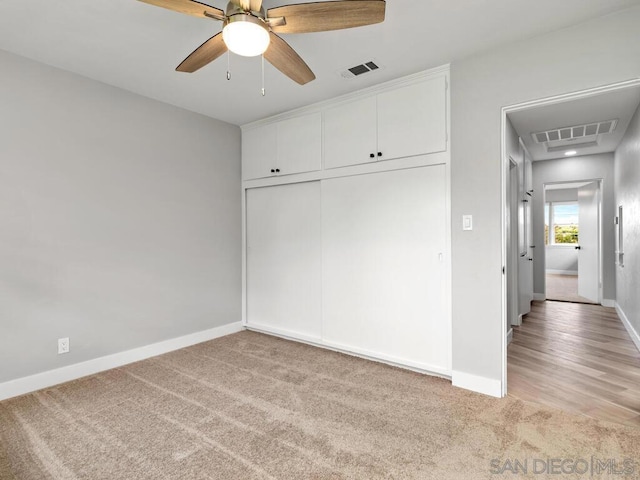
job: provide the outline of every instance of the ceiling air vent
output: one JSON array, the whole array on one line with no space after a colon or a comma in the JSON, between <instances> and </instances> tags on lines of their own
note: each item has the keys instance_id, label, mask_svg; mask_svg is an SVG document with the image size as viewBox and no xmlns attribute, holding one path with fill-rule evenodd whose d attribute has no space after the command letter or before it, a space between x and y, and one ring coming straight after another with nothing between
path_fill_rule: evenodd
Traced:
<instances>
[{"instance_id":1,"label":"ceiling air vent","mask_svg":"<svg viewBox=\"0 0 640 480\"><path fill-rule=\"evenodd\" d=\"M598 135L612 133L617 126L618 120L616 119L574 126L563 127L542 132L532 133L532 137L535 142L541 144L552 142L557 142L561 141L568 142L579 140L587 141L594 140L589 138Z\"/></svg>"},{"instance_id":2,"label":"ceiling air vent","mask_svg":"<svg viewBox=\"0 0 640 480\"><path fill-rule=\"evenodd\" d=\"M380 68L374 61L370 61L365 63L348 68L341 72L340 71L340 75L344 78L353 78L379 69Z\"/></svg>"}]
</instances>

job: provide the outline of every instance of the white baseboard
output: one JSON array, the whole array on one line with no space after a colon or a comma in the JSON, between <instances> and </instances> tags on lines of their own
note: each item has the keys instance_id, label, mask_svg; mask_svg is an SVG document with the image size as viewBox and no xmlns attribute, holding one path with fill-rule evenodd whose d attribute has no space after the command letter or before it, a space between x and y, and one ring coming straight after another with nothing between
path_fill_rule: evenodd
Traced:
<instances>
[{"instance_id":1,"label":"white baseboard","mask_svg":"<svg viewBox=\"0 0 640 480\"><path fill-rule=\"evenodd\" d=\"M640 336L631 323L624 312L621 308L616 301L615 306L616 310L622 322L629 334L637 349L640 351Z\"/></svg>"},{"instance_id":2,"label":"white baseboard","mask_svg":"<svg viewBox=\"0 0 640 480\"><path fill-rule=\"evenodd\" d=\"M602 306L606 307L615 308L616 306L616 301L611 299L603 299L601 303Z\"/></svg>"},{"instance_id":3,"label":"white baseboard","mask_svg":"<svg viewBox=\"0 0 640 480\"><path fill-rule=\"evenodd\" d=\"M577 276L579 271L575 270L562 270L548 269L544 272L546 272L546 274L567 275Z\"/></svg>"},{"instance_id":4,"label":"white baseboard","mask_svg":"<svg viewBox=\"0 0 640 480\"><path fill-rule=\"evenodd\" d=\"M454 370L452 373L452 384L457 387L473 391L487 395L500 398L502 395L501 381Z\"/></svg>"},{"instance_id":5,"label":"white baseboard","mask_svg":"<svg viewBox=\"0 0 640 480\"><path fill-rule=\"evenodd\" d=\"M508 345L512 342L513 338L513 328L510 328L507 334L507 345Z\"/></svg>"},{"instance_id":6,"label":"white baseboard","mask_svg":"<svg viewBox=\"0 0 640 480\"><path fill-rule=\"evenodd\" d=\"M243 327L240 321L211 329L195 333L98 358L60 368L5 382L0 385L0 400L6 399L25 394L114 368L190 346L241 331Z\"/></svg>"},{"instance_id":7,"label":"white baseboard","mask_svg":"<svg viewBox=\"0 0 640 480\"><path fill-rule=\"evenodd\" d=\"M512 326L521 326L523 322L523 320L524 314L519 314L517 318L516 323L512 324Z\"/></svg>"},{"instance_id":8,"label":"white baseboard","mask_svg":"<svg viewBox=\"0 0 640 480\"><path fill-rule=\"evenodd\" d=\"M287 339L338 352L372 361L382 363L400 368L411 370L420 373L439 377L449 379L451 378L451 371L445 367L414 361L356 347L351 345L334 342L288 330L275 328L259 324L253 323L245 325L247 329Z\"/></svg>"},{"instance_id":9,"label":"white baseboard","mask_svg":"<svg viewBox=\"0 0 640 480\"><path fill-rule=\"evenodd\" d=\"M533 295L533 300L536 301L544 301L546 300L546 296L545 294L535 293Z\"/></svg>"}]
</instances>

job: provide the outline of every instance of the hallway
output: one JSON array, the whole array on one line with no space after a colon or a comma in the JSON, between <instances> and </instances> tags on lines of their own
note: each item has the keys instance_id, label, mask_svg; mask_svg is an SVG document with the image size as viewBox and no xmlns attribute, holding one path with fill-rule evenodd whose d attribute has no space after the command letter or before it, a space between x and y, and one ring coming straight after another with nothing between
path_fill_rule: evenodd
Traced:
<instances>
[{"instance_id":1,"label":"hallway","mask_svg":"<svg viewBox=\"0 0 640 480\"><path fill-rule=\"evenodd\" d=\"M541 302L532 302L532 311L525 318L522 326L514 328L513 340L508 348L508 395L524 400L536 402L599 419L640 427L640 353L633 343L613 308L591 305L551 301Z\"/></svg>"}]
</instances>

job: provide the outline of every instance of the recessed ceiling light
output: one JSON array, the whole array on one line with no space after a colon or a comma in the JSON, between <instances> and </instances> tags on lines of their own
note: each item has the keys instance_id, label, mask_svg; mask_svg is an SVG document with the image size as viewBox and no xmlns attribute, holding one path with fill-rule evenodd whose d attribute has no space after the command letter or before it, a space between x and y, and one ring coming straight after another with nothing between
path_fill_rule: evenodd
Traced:
<instances>
[{"instance_id":1,"label":"recessed ceiling light","mask_svg":"<svg viewBox=\"0 0 640 480\"><path fill-rule=\"evenodd\" d=\"M577 154L577 151L573 150L569 150L564 153L565 156L572 156Z\"/></svg>"}]
</instances>

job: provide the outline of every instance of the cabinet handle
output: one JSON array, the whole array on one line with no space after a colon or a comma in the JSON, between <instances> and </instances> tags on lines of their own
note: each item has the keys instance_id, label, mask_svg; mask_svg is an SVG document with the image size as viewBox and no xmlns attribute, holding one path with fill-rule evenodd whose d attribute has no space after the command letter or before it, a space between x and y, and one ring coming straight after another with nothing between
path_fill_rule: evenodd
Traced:
<instances>
[{"instance_id":1,"label":"cabinet handle","mask_svg":"<svg viewBox=\"0 0 640 480\"><path fill-rule=\"evenodd\" d=\"M373 154L372 152L370 155L370 158L374 158L375 156L374 152Z\"/></svg>"},{"instance_id":2,"label":"cabinet handle","mask_svg":"<svg viewBox=\"0 0 640 480\"><path fill-rule=\"evenodd\" d=\"M379 152L377 153L378 157L382 157L382 152Z\"/></svg>"}]
</instances>

